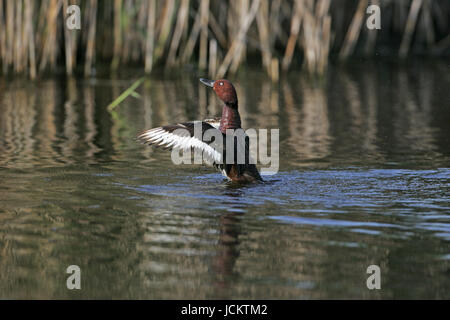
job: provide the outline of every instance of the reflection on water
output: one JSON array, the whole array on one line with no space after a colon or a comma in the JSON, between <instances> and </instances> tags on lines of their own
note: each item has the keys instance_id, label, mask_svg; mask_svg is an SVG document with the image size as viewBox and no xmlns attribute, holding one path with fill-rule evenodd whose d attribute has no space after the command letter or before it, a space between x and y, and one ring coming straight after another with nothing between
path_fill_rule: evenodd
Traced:
<instances>
[{"instance_id":1,"label":"reflection on water","mask_svg":"<svg viewBox=\"0 0 450 320\"><path fill-rule=\"evenodd\" d=\"M210 89L199 85L195 76L149 78L139 90L140 98L129 97L111 114L104 107L132 83L123 79L47 79L33 83L22 80L0 81L0 298L419 298L449 298L450 184L450 103L448 66L442 63L413 63L409 66L362 64L332 70L325 81L291 74L275 86L253 70L235 81L244 128L280 128L280 172L265 184L238 188L226 184L219 173L207 168L171 165L169 153L137 144L133 138L143 129L174 122L219 116L221 106ZM82 269L82 291L67 291L65 269L73 263ZM367 266L378 264L382 272L382 291L370 291L365 286Z\"/></svg>"},{"instance_id":2,"label":"reflection on water","mask_svg":"<svg viewBox=\"0 0 450 320\"><path fill-rule=\"evenodd\" d=\"M286 79L277 86L258 78L259 74L250 74L248 79L236 80L244 128L280 128L285 152L296 156L282 159L287 166L303 166L318 162L327 166L335 164L338 157L348 164L349 153L353 154L352 163L383 163L410 160L416 165L416 159L432 166L446 165L450 149L442 148L448 140L448 97L444 91L449 82L447 66L436 64L407 69L398 67L380 69L375 65L362 66L351 71L339 69L332 73L326 83L299 76ZM173 80L149 80L142 90L141 100L131 97L111 115L103 107L129 85L130 81L112 80L80 80L74 79L44 80L39 83L1 82L0 164L5 167L22 168L44 163L51 165L85 162L97 163L99 158L113 159L124 150L133 147L129 138L141 129L173 122L220 115L220 105L211 90L198 85L195 78ZM143 157L151 159L151 151L145 148L137 148Z\"/></svg>"}]
</instances>

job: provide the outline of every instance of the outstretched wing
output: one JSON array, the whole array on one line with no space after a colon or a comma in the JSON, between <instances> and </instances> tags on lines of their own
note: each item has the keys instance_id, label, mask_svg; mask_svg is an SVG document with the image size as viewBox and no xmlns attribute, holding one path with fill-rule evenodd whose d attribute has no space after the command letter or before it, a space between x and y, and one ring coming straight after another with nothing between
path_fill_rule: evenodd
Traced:
<instances>
[{"instance_id":1,"label":"outstretched wing","mask_svg":"<svg viewBox=\"0 0 450 320\"><path fill-rule=\"evenodd\" d=\"M185 150L193 149L196 152L203 155L205 161L214 165L222 162L223 156L223 149L215 147L214 142L214 138L210 139L213 136L220 136L223 134L212 125L204 121L194 121L164 126L147 130L141 133L137 138L145 144L172 150L172 149ZM205 132L209 130L213 130L206 135Z\"/></svg>"},{"instance_id":2,"label":"outstretched wing","mask_svg":"<svg viewBox=\"0 0 450 320\"><path fill-rule=\"evenodd\" d=\"M203 120L203 122L205 122L209 124L214 127L214 128L219 129L220 124L221 120L221 117L215 117L217 118L212 118Z\"/></svg>"}]
</instances>

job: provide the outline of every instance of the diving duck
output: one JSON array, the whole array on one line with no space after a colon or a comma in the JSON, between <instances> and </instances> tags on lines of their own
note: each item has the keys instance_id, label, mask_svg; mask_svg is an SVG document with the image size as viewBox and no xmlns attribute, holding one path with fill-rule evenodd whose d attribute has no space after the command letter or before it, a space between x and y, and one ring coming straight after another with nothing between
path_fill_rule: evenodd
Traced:
<instances>
[{"instance_id":1,"label":"diving duck","mask_svg":"<svg viewBox=\"0 0 450 320\"><path fill-rule=\"evenodd\" d=\"M223 101L222 116L219 118L179 123L155 128L144 131L137 137L140 141L146 144L173 150L193 150L198 153L209 156L211 164L216 168L221 171L223 175L232 181L243 183L261 182L263 181L250 155L250 146L248 136L244 134L244 139L240 139L232 133L240 129L242 132L241 121L238 109L238 100L235 88L231 82L224 79L216 80L212 80L201 78L200 80L203 84L212 88L219 99ZM223 143L219 144L213 143L216 139L206 138L205 134L208 130L208 136L222 137ZM227 147L233 149L232 155L227 158ZM197 126L201 131L201 136L195 129ZM238 161L238 159L244 159L244 161Z\"/></svg>"}]
</instances>

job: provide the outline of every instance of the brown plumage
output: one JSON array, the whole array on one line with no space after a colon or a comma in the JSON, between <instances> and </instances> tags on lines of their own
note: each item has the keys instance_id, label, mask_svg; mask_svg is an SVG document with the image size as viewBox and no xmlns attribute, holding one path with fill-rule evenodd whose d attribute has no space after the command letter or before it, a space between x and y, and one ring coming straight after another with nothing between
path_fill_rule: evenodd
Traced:
<instances>
[{"instance_id":1,"label":"brown plumage","mask_svg":"<svg viewBox=\"0 0 450 320\"><path fill-rule=\"evenodd\" d=\"M227 130L229 129L237 131L242 130L240 116L238 110L238 99L234 86L227 80L223 79L214 81L205 79L199 79L202 83L213 88L218 97L224 102L221 118L211 119L200 121L188 122L165 126L148 130L139 135L138 139L147 144L157 146L161 146L168 149L193 149L198 152L202 152L204 156L230 180L243 183L263 181L256 167L252 162L250 156L249 138L246 135L244 141L236 136L232 139L227 139L228 135ZM216 145L214 139L208 141L203 139L205 132L211 129L215 136L222 136L223 144ZM226 157L227 151L230 152L230 148L234 148L234 159L231 161ZM195 127L196 124L201 124L201 137L196 136ZM239 156L244 156L244 163L238 163ZM246 154L240 155L237 153L243 149ZM228 140L232 140L232 145L228 145Z\"/></svg>"}]
</instances>

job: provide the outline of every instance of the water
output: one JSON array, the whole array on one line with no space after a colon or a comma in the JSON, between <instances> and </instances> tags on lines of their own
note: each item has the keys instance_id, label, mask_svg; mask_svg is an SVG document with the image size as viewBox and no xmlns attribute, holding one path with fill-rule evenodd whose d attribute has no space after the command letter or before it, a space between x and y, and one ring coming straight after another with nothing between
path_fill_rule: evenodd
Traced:
<instances>
[{"instance_id":1,"label":"water","mask_svg":"<svg viewBox=\"0 0 450 320\"><path fill-rule=\"evenodd\" d=\"M244 128L280 128L280 172L267 178L267 184L238 187L227 184L218 172L199 166L173 166L169 153L138 144L133 139L141 130L165 124L220 115L220 104L209 89L200 85L195 74L156 75L139 89L140 99L130 97L110 114L105 107L129 85L133 70L115 78L78 79L52 78L32 83L24 80L0 81L0 298L134 298L165 299L267 298L274 299L361 298L365 299L416 298L450 298L450 68L447 62L411 62L405 65L359 63L331 70L326 81L317 81L292 73L275 86L266 81L259 71L249 70L233 80L237 88ZM381 271L381 290L367 290L367 266L377 264ZM68 290L66 268L74 264L81 268L81 290Z\"/></svg>"}]
</instances>

